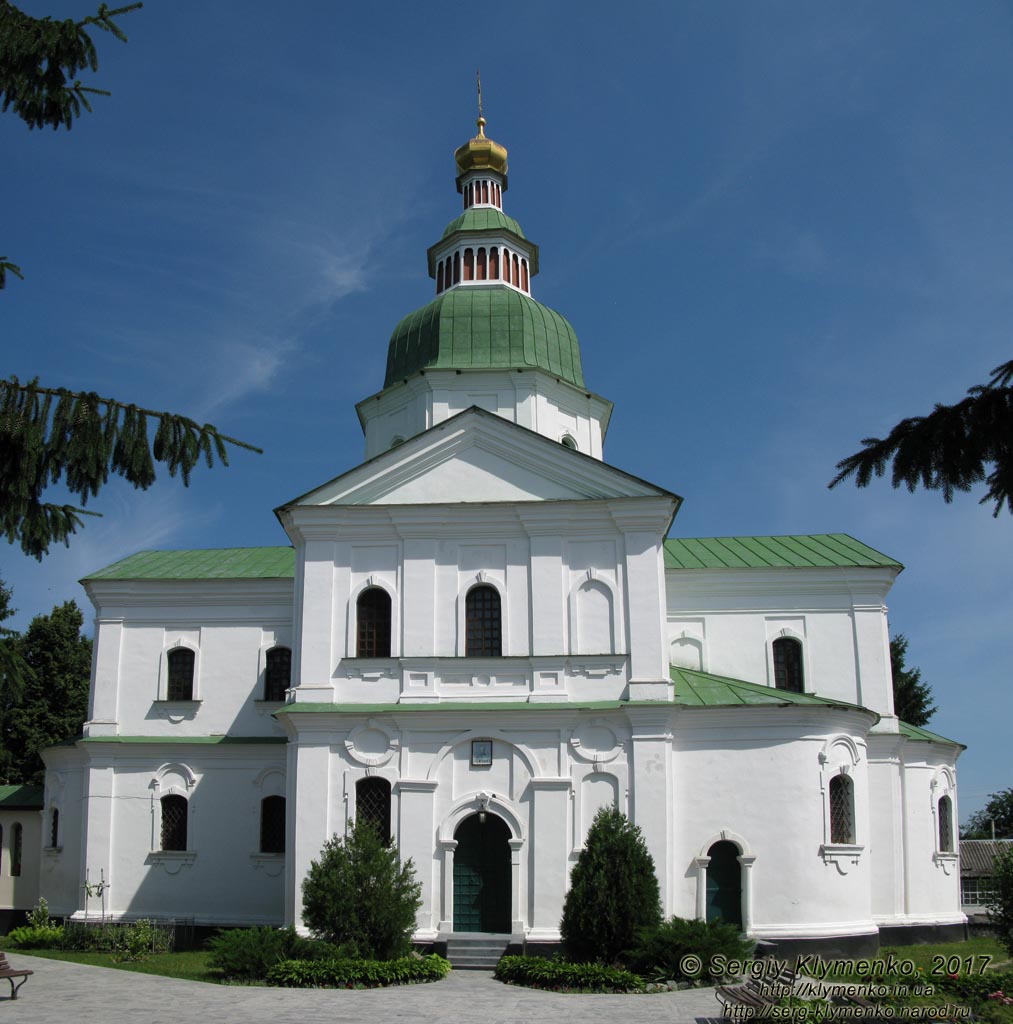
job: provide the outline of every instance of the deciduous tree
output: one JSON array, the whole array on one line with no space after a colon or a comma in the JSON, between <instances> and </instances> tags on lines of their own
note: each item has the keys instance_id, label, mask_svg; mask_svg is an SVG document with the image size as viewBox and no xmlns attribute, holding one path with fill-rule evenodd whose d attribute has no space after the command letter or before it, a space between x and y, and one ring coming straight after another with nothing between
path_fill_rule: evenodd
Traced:
<instances>
[{"instance_id":1,"label":"deciduous tree","mask_svg":"<svg viewBox=\"0 0 1013 1024\"><path fill-rule=\"evenodd\" d=\"M1004 839L1013 839L1013 788L990 794L984 808L976 812L969 817L962 834L963 839L989 839L993 838Z\"/></svg>"}]
</instances>

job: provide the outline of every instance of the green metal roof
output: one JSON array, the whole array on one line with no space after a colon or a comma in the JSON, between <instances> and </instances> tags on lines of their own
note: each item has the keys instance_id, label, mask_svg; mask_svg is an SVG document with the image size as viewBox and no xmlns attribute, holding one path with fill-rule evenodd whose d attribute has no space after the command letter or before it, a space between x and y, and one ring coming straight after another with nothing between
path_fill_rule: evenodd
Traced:
<instances>
[{"instance_id":1,"label":"green metal roof","mask_svg":"<svg viewBox=\"0 0 1013 1024\"><path fill-rule=\"evenodd\" d=\"M295 555L292 547L252 547L219 549L142 551L121 560L86 577L81 581L135 579L166 580L292 578L294 574Z\"/></svg>"},{"instance_id":2,"label":"green metal roof","mask_svg":"<svg viewBox=\"0 0 1013 1024\"><path fill-rule=\"evenodd\" d=\"M44 802L44 790L42 786L24 785L2 785L0 789L0 809L11 810L23 809L30 810L42 809Z\"/></svg>"},{"instance_id":3,"label":"green metal roof","mask_svg":"<svg viewBox=\"0 0 1013 1024\"><path fill-rule=\"evenodd\" d=\"M522 293L503 284L451 289L427 305L403 318L394 330L389 343L384 388L427 368L440 369L539 368L575 386L584 387L578 342L573 328L563 316Z\"/></svg>"},{"instance_id":4,"label":"green metal roof","mask_svg":"<svg viewBox=\"0 0 1013 1024\"><path fill-rule=\"evenodd\" d=\"M899 721L899 732L908 739L918 742L932 742L961 747L963 749L967 749L965 745L932 732L924 728L912 725L903 721Z\"/></svg>"},{"instance_id":5,"label":"green metal roof","mask_svg":"<svg viewBox=\"0 0 1013 1024\"><path fill-rule=\"evenodd\" d=\"M131 736L97 736L80 738L75 742L88 743L151 744L255 745L267 744L271 745L287 743L287 738L283 736L203 736L199 735L189 736L174 735L156 736L133 735Z\"/></svg>"},{"instance_id":6,"label":"green metal roof","mask_svg":"<svg viewBox=\"0 0 1013 1024\"><path fill-rule=\"evenodd\" d=\"M670 675L675 685L675 703L691 707L754 706L784 706L788 705L811 706L828 706L846 709L868 710L853 704L811 694L789 692L764 685L693 670L671 666Z\"/></svg>"},{"instance_id":7,"label":"green metal roof","mask_svg":"<svg viewBox=\"0 0 1013 1024\"><path fill-rule=\"evenodd\" d=\"M471 208L452 220L444 230L442 237L446 238L457 231L486 231L505 230L526 241L526 237L517 221L496 209L484 208Z\"/></svg>"},{"instance_id":8,"label":"green metal roof","mask_svg":"<svg viewBox=\"0 0 1013 1024\"><path fill-rule=\"evenodd\" d=\"M904 568L900 563L846 534L695 538L670 538L664 542L665 569L735 568L875 567Z\"/></svg>"}]
</instances>

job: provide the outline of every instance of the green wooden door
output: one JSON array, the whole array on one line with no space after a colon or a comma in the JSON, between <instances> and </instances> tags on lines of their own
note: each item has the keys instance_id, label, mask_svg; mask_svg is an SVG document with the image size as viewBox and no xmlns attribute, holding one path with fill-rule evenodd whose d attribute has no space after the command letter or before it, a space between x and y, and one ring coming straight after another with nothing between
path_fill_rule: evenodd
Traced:
<instances>
[{"instance_id":1,"label":"green wooden door","mask_svg":"<svg viewBox=\"0 0 1013 1024\"><path fill-rule=\"evenodd\" d=\"M511 893L511 866L508 828L501 818L487 812L485 823L481 822L478 814L470 816L456 830L454 837L458 844L454 857L454 930L462 932L484 932L509 933L511 929L510 899Z\"/></svg>"},{"instance_id":2,"label":"green wooden door","mask_svg":"<svg viewBox=\"0 0 1013 1024\"><path fill-rule=\"evenodd\" d=\"M741 867L738 861L739 849L732 842L722 841L713 845L708 851L710 862L707 868L707 921L718 921L742 927L741 901Z\"/></svg>"}]
</instances>

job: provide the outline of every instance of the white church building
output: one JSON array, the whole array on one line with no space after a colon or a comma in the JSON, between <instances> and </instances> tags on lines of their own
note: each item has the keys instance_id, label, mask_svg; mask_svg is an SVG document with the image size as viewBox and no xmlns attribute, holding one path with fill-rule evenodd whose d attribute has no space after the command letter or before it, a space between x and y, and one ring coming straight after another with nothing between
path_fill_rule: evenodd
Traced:
<instances>
[{"instance_id":1,"label":"white church building","mask_svg":"<svg viewBox=\"0 0 1013 1024\"><path fill-rule=\"evenodd\" d=\"M597 809L615 804L640 827L655 861L665 915L727 920L783 949L873 950L879 943L963 935L955 829L957 744L895 718L885 598L902 565L845 534L668 539L681 498L604 462L603 445L613 405L585 385L577 339L568 321L531 297L540 251L505 212L507 150L485 136L481 117L478 134L455 152L463 208L427 253L437 296L393 329L383 388L356 406L365 437L365 462L275 509L291 546L135 553L82 581L97 614L91 701L83 738L48 749L38 887L56 915L185 918L205 925L301 924L301 881L327 839L364 815L413 862L423 889L415 939L432 944L466 932L493 932L529 947L557 942L567 880Z\"/></svg>"}]
</instances>

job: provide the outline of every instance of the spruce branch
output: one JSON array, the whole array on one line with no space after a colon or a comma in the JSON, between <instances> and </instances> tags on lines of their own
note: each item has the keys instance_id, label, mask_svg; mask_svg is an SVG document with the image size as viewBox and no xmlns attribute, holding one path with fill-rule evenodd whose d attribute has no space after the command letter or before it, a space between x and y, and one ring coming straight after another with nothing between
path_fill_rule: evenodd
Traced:
<instances>
[{"instance_id":1,"label":"spruce branch","mask_svg":"<svg viewBox=\"0 0 1013 1024\"><path fill-rule=\"evenodd\" d=\"M4 98L0 110L6 112L10 107L31 129L50 126L56 131L62 126L70 129L83 108L92 111L87 94L109 95L108 91L82 85L77 76L81 70L96 72L98 68L98 53L87 29L93 27L108 32L125 43L128 39L114 19L142 7L140 2L113 9L100 2L96 13L77 21L70 19L34 18L21 11L8 0L0 0L0 95Z\"/></svg>"},{"instance_id":2,"label":"spruce branch","mask_svg":"<svg viewBox=\"0 0 1013 1024\"><path fill-rule=\"evenodd\" d=\"M6 286L6 275L8 272L24 281L24 276L19 266L10 261L4 256L0 256L0 291Z\"/></svg>"},{"instance_id":3,"label":"spruce branch","mask_svg":"<svg viewBox=\"0 0 1013 1024\"><path fill-rule=\"evenodd\" d=\"M23 385L15 376L0 382L0 528L10 543L18 542L24 552L41 560L52 542L67 542L83 523L82 516L97 514L72 505L42 502L44 488L61 481L83 506L107 483L111 472L122 477L137 489L147 489L156 479L155 462L164 463L170 476L179 475L188 486L192 469L202 461L211 468L217 460L227 467L229 445L260 453L259 448L219 432L212 424L201 425L186 417L127 404L92 393L42 387L36 379ZM153 445L149 442L148 420L152 417L157 423Z\"/></svg>"},{"instance_id":4,"label":"spruce branch","mask_svg":"<svg viewBox=\"0 0 1013 1024\"><path fill-rule=\"evenodd\" d=\"M928 416L903 419L885 438L870 437L862 440L863 449L837 463L838 473L828 486L832 488L852 477L857 487L865 487L875 478L882 477L892 462L891 483L895 489L904 484L911 493L918 487L941 491L945 502L950 503L957 491L965 492L983 480L987 487L980 503L994 502L993 516L998 517L1004 506L1013 514L1013 364L1013 360L992 370L989 383L969 388L967 397L953 406L937 404Z\"/></svg>"}]
</instances>

